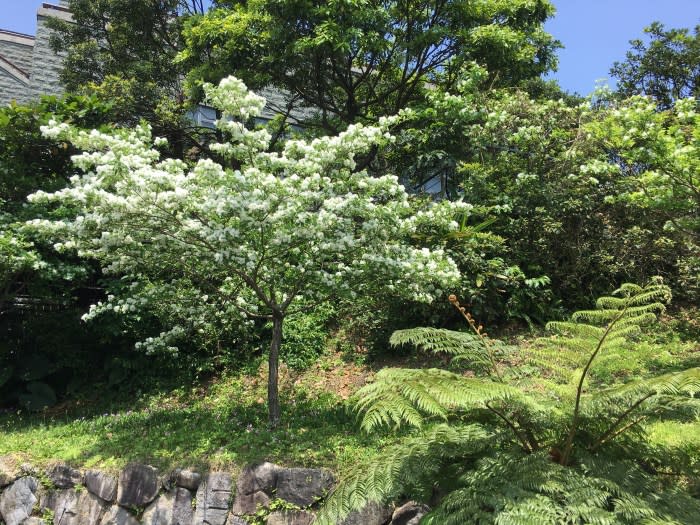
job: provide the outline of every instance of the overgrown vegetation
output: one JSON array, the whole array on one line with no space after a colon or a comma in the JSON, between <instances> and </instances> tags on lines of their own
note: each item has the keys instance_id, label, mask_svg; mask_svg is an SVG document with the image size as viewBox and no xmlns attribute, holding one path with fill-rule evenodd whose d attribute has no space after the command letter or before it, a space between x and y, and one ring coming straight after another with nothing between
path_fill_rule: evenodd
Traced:
<instances>
[{"instance_id":1,"label":"overgrown vegetation","mask_svg":"<svg viewBox=\"0 0 700 525\"><path fill-rule=\"evenodd\" d=\"M332 495L319 519L320 523L337 523L352 510L372 501L383 502L404 497L426 501L440 493L435 509L422 521L428 523L601 523L689 523L700 511L700 502L680 485L657 478L660 473L691 479L699 474L693 461L667 463L662 456L654 457L642 425L646 422L697 417L699 406L694 396L700 389L700 370L697 366L634 380L623 374L604 386L593 384L589 374L607 352L632 351L643 326L653 323L670 297L669 287L656 282L643 288L626 283L611 296L598 299L595 310L577 311L569 321L548 323L548 329L558 334L549 344L528 352L514 350L506 355L502 344L489 338L454 296L451 300L468 322L471 333L421 328L397 332L391 337L394 345L410 343L431 352L448 354L452 363L482 371L473 377L441 369L382 369L373 383L359 390L354 405L362 416L361 428L370 432L382 426L410 426L425 430L402 440L390 453L350 474ZM525 382L502 364L510 360L536 368L546 379L552 369L552 380Z\"/></svg>"},{"instance_id":2,"label":"overgrown vegetation","mask_svg":"<svg viewBox=\"0 0 700 525\"><path fill-rule=\"evenodd\" d=\"M620 87L579 97L540 77L555 66L558 43L542 27L555 12L549 1L239 1L217 0L209 11L200 0L71 2L75 24L55 21L54 47L67 53L64 75L68 95L0 109L0 331L0 454L17 454L39 463L60 459L80 466L119 467L130 461L234 469L256 459L337 468L344 480L319 518L329 523L367 501L422 500L434 509L422 523L695 523L700 512L699 324L700 278L700 118L698 114L698 30L648 27L649 42L634 41L626 60L612 66ZM219 119L214 129L196 127L189 112L205 101ZM254 88L273 87L271 106L231 74L232 70ZM673 314L663 313L672 293Z\"/></svg>"}]
</instances>

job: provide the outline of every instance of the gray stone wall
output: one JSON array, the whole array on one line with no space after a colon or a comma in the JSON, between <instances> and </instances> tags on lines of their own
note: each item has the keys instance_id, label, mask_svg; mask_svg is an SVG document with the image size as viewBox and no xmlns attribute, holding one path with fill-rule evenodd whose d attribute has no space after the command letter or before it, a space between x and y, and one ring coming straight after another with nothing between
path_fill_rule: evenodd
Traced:
<instances>
[{"instance_id":1,"label":"gray stone wall","mask_svg":"<svg viewBox=\"0 0 700 525\"><path fill-rule=\"evenodd\" d=\"M26 464L20 464L11 456L0 457L0 521L7 525L136 525L244 525L263 521L268 525L311 525L315 518L315 510L334 485L334 477L329 471L321 469L287 468L266 462L245 467L238 477L223 471L203 473L179 469L164 474L149 465L133 464L114 474L93 470L82 471L59 463L43 472ZM372 504L352 513L338 525L417 525L428 508L410 501L397 509L388 505ZM269 509L274 500L279 510Z\"/></svg>"},{"instance_id":2,"label":"gray stone wall","mask_svg":"<svg viewBox=\"0 0 700 525\"><path fill-rule=\"evenodd\" d=\"M53 52L49 46L50 30L45 26L48 19L48 13L43 14L41 9L40 13L37 17L37 31L33 54L31 74L31 87L32 97L37 100L41 94L61 95L64 91L60 81L60 73L63 61L63 55L59 55Z\"/></svg>"},{"instance_id":3,"label":"gray stone wall","mask_svg":"<svg viewBox=\"0 0 700 525\"><path fill-rule=\"evenodd\" d=\"M30 36L8 31L0 31L0 105L5 105L14 100L20 103L28 102L31 98L29 77L32 65L34 39Z\"/></svg>"},{"instance_id":4,"label":"gray stone wall","mask_svg":"<svg viewBox=\"0 0 700 525\"><path fill-rule=\"evenodd\" d=\"M4 106L8 104L13 100L20 104L28 103L32 98L32 97L29 85L22 82L2 68L0 68L0 105Z\"/></svg>"},{"instance_id":5,"label":"gray stone wall","mask_svg":"<svg viewBox=\"0 0 700 525\"><path fill-rule=\"evenodd\" d=\"M60 73L64 57L53 52L49 45L51 31L47 26L47 20L51 17L56 17L71 21L70 13L65 10L67 2L61 2L58 6L44 4L37 10L37 26L36 37L0 30L0 105L4 105L15 99L19 103L26 103L36 100L43 94L61 95L64 91L60 81Z\"/></svg>"},{"instance_id":6,"label":"gray stone wall","mask_svg":"<svg viewBox=\"0 0 700 525\"><path fill-rule=\"evenodd\" d=\"M29 76L32 67L33 45L5 40L0 37L0 55L7 59L21 69Z\"/></svg>"}]
</instances>

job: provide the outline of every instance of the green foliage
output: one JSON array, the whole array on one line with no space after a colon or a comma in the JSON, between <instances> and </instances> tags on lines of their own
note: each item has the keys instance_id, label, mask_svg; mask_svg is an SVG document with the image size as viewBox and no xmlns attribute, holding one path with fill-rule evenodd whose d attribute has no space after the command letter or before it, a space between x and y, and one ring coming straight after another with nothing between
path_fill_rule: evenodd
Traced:
<instances>
[{"instance_id":1,"label":"green foliage","mask_svg":"<svg viewBox=\"0 0 700 525\"><path fill-rule=\"evenodd\" d=\"M667 111L658 111L648 98L634 97L614 105L604 111L600 120L591 122L585 130L604 144L610 155L610 169L620 172L624 178L620 198L633 202L652 213L656 213L666 220L665 230L679 232L697 241L700 237L700 153L700 116L697 111L697 101L692 98L678 100Z\"/></svg>"},{"instance_id":2,"label":"green foliage","mask_svg":"<svg viewBox=\"0 0 700 525\"><path fill-rule=\"evenodd\" d=\"M615 62L610 71L611 76L617 77L617 92L626 97L637 95L651 96L661 108L670 108L674 102L682 98L700 96L700 26L696 26L693 34L687 29L665 29L662 23L655 22L645 29L647 43L639 39L630 40L631 50L627 52L625 60L621 62Z\"/></svg>"},{"instance_id":3,"label":"green foliage","mask_svg":"<svg viewBox=\"0 0 700 525\"><path fill-rule=\"evenodd\" d=\"M454 361L477 367L482 367L488 369L493 366L492 354L481 338L473 334L444 329L430 328L417 328L397 331L391 335L390 344L394 346L409 344L428 351L448 354Z\"/></svg>"},{"instance_id":4,"label":"green foliage","mask_svg":"<svg viewBox=\"0 0 700 525\"><path fill-rule=\"evenodd\" d=\"M132 79L144 84L155 82L166 92L175 93L181 72L172 62L180 44L179 34L181 23L179 15L190 15L202 12L201 2L197 0L159 0L152 2L144 2L137 0L111 0L96 2L88 0L70 0L69 5L74 23L56 19L50 19L50 26L55 31L51 43L55 50L67 52L61 79L71 92L92 82L99 84L110 75L118 75L125 79Z\"/></svg>"},{"instance_id":5,"label":"green foliage","mask_svg":"<svg viewBox=\"0 0 700 525\"><path fill-rule=\"evenodd\" d=\"M698 215L694 188L697 184L696 115L692 101L680 101L678 110L657 113L654 104L636 99L614 103L604 92L589 101L535 99L525 91L488 88L486 71L476 66L463 69L460 81L449 91L435 89L424 103L406 112L406 119L388 161L406 175L406 183L418 191L440 182L442 196L477 203L465 226L467 235L446 245L467 279L459 292L477 317L491 322L512 316L537 323L559 315L560 304L569 309L579 308L622 281L642 282L654 275L663 275L679 297L693 299L683 293L697 288L697 248L688 235ZM549 284L528 285L547 276Z\"/></svg>"},{"instance_id":6,"label":"green foliage","mask_svg":"<svg viewBox=\"0 0 700 525\"><path fill-rule=\"evenodd\" d=\"M168 137L174 155L183 158L191 147L200 148L199 140L186 116L190 106L183 94L181 83L186 72L173 60L182 45L180 36L183 18L204 12L203 0L160 0L145 2L141 0L69 0L72 22L50 17L48 24L54 30L50 42L53 49L65 55L61 77L62 83L69 92L89 94L104 102L112 102L115 108L112 121L124 125L135 125L142 119L148 120L158 135Z\"/></svg>"},{"instance_id":7,"label":"green foliage","mask_svg":"<svg viewBox=\"0 0 700 525\"><path fill-rule=\"evenodd\" d=\"M477 378L466 378L461 375L438 369L397 369L387 368L378 372L374 382L362 388L358 393L357 409L363 413L361 426L366 432L385 425L399 426L405 424L420 428L424 424L426 417L447 419L448 414L461 410L466 410L517 395L517 390L497 382L490 382Z\"/></svg>"},{"instance_id":8,"label":"green foliage","mask_svg":"<svg viewBox=\"0 0 700 525\"><path fill-rule=\"evenodd\" d=\"M369 464L363 465L347 476L333 492L317 515L315 522L320 525L329 525L340 523L350 512L361 508L369 502L383 503L410 494L425 500L430 498L434 490L448 487L453 476L469 468L473 461L489 449L494 437L486 428L476 424L459 426L439 425L404 440Z\"/></svg>"},{"instance_id":9,"label":"green foliage","mask_svg":"<svg viewBox=\"0 0 700 525\"><path fill-rule=\"evenodd\" d=\"M47 95L34 105L22 106L13 104L0 109L0 203L4 212L20 213L24 206L27 195L40 188L49 191L63 187L67 183L71 170L71 156L77 151L65 143L58 143L42 136L40 126L46 124L51 117L77 124L97 128L109 122L111 112L113 108L111 104L101 102L94 96L67 95L62 98Z\"/></svg>"},{"instance_id":10,"label":"green foliage","mask_svg":"<svg viewBox=\"0 0 700 525\"><path fill-rule=\"evenodd\" d=\"M246 516L246 522L250 525L265 525L269 522L267 520L271 513L282 511L293 511L302 510L299 506L286 501L280 498L274 498L264 506L260 506L254 514Z\"/></svg>"},{"instance_id":11,"label":"green foliage","mask_svg":"<svg viewBox=\"0 0 700 525\"><path fill-rule=\"evenodd\" d=\"M354 404L363 415L362 428L367 431L386 425L422 427L421 433L409 435L395 450L398 464L392 453L387 465L361 465L332 495L319 518L320 524L331 523L367 501L381 502L403 497L428 499L437 492L442 496L423 522L437 524L486 523L669 523L690 524L700 510L700 503L690 495L681 482L674 483L657 474L670 473L681 477L697 475L693 462L664 463L661 449L652 450L643 431L644 422L659 419L681 419L700 410L695 395L700 389L700 368L687 368L631 380L625 376L604 387L592 385L589 372L602 355L629 347L642 333L642 328L654 321L671 295L668 287L656 281L644 287L626 284L596 302L596 309L576 312L569 321L549 323L549 328L560 334L551 345L512 355L498 355L500 362L490 366L489 340L455 298L450 299L466 319L475 334L424 328L396 333L393 340L396 344L413 343L426 350L466 357L489 375L462 375L440 370L384 369L377 374L375 382L360 389ZM558 371L559 382L528 383L513 371L497 376L505 358L523 364L547 365L542 370ZM466 438L476 448L463 455L460 431L473 432L477 429L487 436ZM445 422L431 427L430 421L437 419ZM454 434L446 438L446 428Z\"/></svg>"},{"instance_id":12,"label":"green foliage","mask_svg":"<svg viewBox=\"0 0 700 525\"><path fill-rule=\"evenodd\" d=\"M697 101L692 98L676 100L667 110L659 111L653 101L642 97L633 98L612 104L601 112L600 118L590 122L584 130L603 145L609 156L607 162L598 164L599 169L613 173L617 179L617 193L607 197L608 202L634 206L656 220L659 225L653 250L674 250L666 256L675 263L677 278L676 294L692 302L698 298L698 258L700 239L700 119L697 110ZM587 163L588 168L593 169L593 163Z\"/></svg>"},{"instance_id":13,"label":"green foliage","mask_svg":"<svg viewBox=\"0 0 700 525\"><path fill-rule=\"evenodd\" d=\"M679 489L660 489L659 480L645 472L633 462L587 458L587 464L580 469L563 468L555 463L543 452L524 457L506 451L482 459L460 479L463 487L448 494L439 505L423 522L432 525L457 525L465 523L525 524L597 523L604 524L637 524L641 523L692 524L698 509L697 501Z\"/></svg>"},{"instance_id":14,"label":"green foliage","mask_svg":"<svg viewBox=\"0 0 700 525\"><path fill-rule=\"evenodd\" d=\"M73 256L55 254L51 242L26 228L25 221L42 217L62 218L68 211L67 207L49 211L43 206L26 203L27 195L37 190L54 191L65 186L72 174L71 157L78 151L67 143L53 141L42 136L40 128L54 116L81 125L100 127L109 122L113 107L89 96L67 95L63 97L44 97L38 102L29 106L10 105L0 110L0 332L4 333L0 345L0 365L4 372L0 381L0 405L5 406L17 403L34 410L53 405L59 396L70 390L76 377L85 377L85 372L94 362L84 354L101 346L97 356L104 352L104 339L81 326L76 309L79 302L89 295L94 295L98 277L91 266Z\"/></svg>"},{"instance_id":15,"label":"green foliage","mask_svg":"<svg viewBox=\"0 0 700 525\"><path fill-rule=\"evenodd\" d=\"M190 81L196 85L202 81L216 82L232 72L257 89L271 84L290 93L292 106L312 108L319 118L305 122L333 133L355 121L373 121L381 115L393 114L424 97L427 84L452 86L462 65L473 60L485 64L492 73L491 81L496 84L514 85L521 80L536 77L554 67L557 43L543 28L543 22L553 14L553 6L547 0L488 1L475 4L464 0L441 0L437 2L421 0L377 1L335 0L323 2L257 0L250 2L218 1L219 8L189 20L184 33L186 45L178 59L191 68Z\"/></svg>"},{"instance_id":16,"label":"green foliage","mask_svg":"<svg viewBox=\"0 0 700 525\"><path fill-rule=\"evenodd\" d=\"M313 364L324 351L329 337L328 324L334 312L332 305L319 305L310 312L298 314L287 319L284 328L283 340L280 352L281 358L291 369L302 370Z\"/></svg>"},{"instance_id":17,"label":"green foliage","mask_svg":"<svg viewBox=\"0 0 700 525\"><path fill-rule=\"evenodd\" d=\"M46 508L45 508L41 510L41 519L48 523L50 523L54 521L55 516L55 512L50 509Z\"/></svg>"}]
</instances>

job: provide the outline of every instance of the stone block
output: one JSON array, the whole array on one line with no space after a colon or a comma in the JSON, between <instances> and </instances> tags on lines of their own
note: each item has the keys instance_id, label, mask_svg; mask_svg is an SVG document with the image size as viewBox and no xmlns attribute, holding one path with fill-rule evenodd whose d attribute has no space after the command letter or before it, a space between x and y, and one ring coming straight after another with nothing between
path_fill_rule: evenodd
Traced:
<instances>
[{"instance_id":1,"label":"stone block","mask_svg":"<svg viewBox=\"0 0 700 525\"><path fill-rule=\"evenodd\" d=\"M109 508L100 521L100 525L140 525L138 520L125 509L116 505Z\"/></svg>"},{"instance_id":2,"label":"stone block","mask_svg":"<svg viewBox=\"0 0 700 525\"><path fill-rule=\"evenodd\" d=\"M304 511L276 511L267 516L266 525L310 525L313 521L315 517L312 513Z\"/></svg>"},{"instance_id":3,"label":"stone block","mask_svg":"<svg viewBox=\"0 0 700 525\"><path fill-rule=\"evenodd\" d=\"M384 525L391 519L392 513L392 508L389 506L381 504L372 501L360 510L354 511L344 520L338 525Z\"/></svg>"},{"instance_id":4,"label":"stone block","mask_svg":"<svg viewBox=\"0 0 700 525\"><path fill-rule=\"evenodd\" d=\"M160 495L145 511L142 517L142 525L191 525L193 521L192 494L186 489L178 487L173 491Z\"/></svg>"},{"instance_id":5,"label":"stone block","mask_svg":"<svg viewBox=\"0 0 700 525\"><path fill-rule=\"evenodd\" d=\"M90 470L85 473L84 480L85 485L90 492L107 502L113 502L117 496L118 481L116 477L104 473L96 470Z\"/></svg>"},{"instance_id":6,"label":"stone block","mask_svg":"<svg viewBox=\"0 0 700 525\"><path fill-rule=\"evenodd\" d=\"M170 481L171 485L184 488L192 491L196 491L200 484L202 479L202 477L200 473L190 470L182 469L177 469L170 474Z\"/></svg>"},{"instance_id":7,"label":"stone block","mask_svg":"<svg viewBox=\"0 0 700 525\"><path fill-rule=\"evenodd\" d=\"M47 471L47 476L53 484L55 486L61 489L68 489L80 484L83 482L83 476L80 470L74 469L67 465L56 465Z\"/></svg>"},{"instance_id":8,"label":"stone block","mask_svg":"<svg viewBox=\"0 0 700 525\"><path fill-rule=\"evenodd\" d=\"M6 525L19 525L31 515L34 506L38 500L37 492L40 486L37 478L29 476L17 479L0 496L0 514Z\"/></svg>"},{"instance_id":9,"label":"stone block","mask_svg":"<svg viewBox=\"0 0 700 525\"><path fill-rule=\"evenodd\" d=\"M247 521L239 516L236 515L232 513L230 513L226 522L225 525L249 525Z\"/></svg>"},{"instance_id":10,"label":"stone block","mask_svg":"<svg viewBox=\"0 0 700 525\"><path fill-rule=\"evenodd\" d=\"M53 509L54 513L54 525L98 525L104 509L104 502L89 492L84 490L78 491L74 489L65 489L56 492Z\"/></svg>"},{"instance_id":11,"label":"stone block","mask_svg":"<svg viewBox=\"0 0 700 525\"><path fill-rule=\"evenodd\" d=\"M430 509L428 506L413 501L409 501L394 510L390 525L419 525L420 521L424 515L428 513Z\"/></svg>"},{"instance_id":12,"label":"stone block","mask_svg":"<svg viewBox=\"0 0 700 525\"><path fill-rule=\"evenodd\" d=\"M334 478L328 471L321 469L297 468L281 468L277 475L275 496L289 502L302 507L311 505L327 495L334 483Z\"/></svg>"},{"instance_id":13,"label":"stone block","mask_svg":"<svg viewBox=\"0 0 700 525\"><path fill-rule=\"evenodd\" d=\"M196 497L197 504L193 524L220 525L225 525L229 514L229 503L231 499L232 489L232 478L229 473L221 472L210 472L199 486Z\"/></svg>"},{"instance_id":14,"label":"stone block","mask_svg":"<svg viewBox=\"0 0 700 525\"><path fill-rule=\"evenodd\" d=\"M147 465L137 464L133 464L126 467L121 473L119 479L117 497L117 503L125 507L134 506L143 506L148 504L153 501L158 494L160 484L156 468Z\"/></svg>"},{"instance_id":15,"label":"stone block","mask_svg":"<svg viewBox=\"0 0 700 525\"><path fill-rule=\"evenodd\" d=\"M241 474L237 482L236 497L233 508L233 513L239 515L252 514L261 506L266 506L272 499L279 498L302 507L311 505L326 495L333 485L334 479L331 473L322 469L292 468L285 468L267 462L246 467Z\"/></svg>"}]
</instances>

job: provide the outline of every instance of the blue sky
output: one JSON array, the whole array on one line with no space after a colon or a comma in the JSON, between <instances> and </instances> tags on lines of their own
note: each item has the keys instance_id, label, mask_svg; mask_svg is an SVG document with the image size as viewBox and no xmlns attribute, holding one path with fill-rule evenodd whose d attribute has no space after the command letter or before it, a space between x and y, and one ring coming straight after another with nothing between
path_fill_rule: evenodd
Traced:
<instances>
[{"instance_id":1,"label":"blue sky","mask_svg":"<svg viewBox=\"0 0 700 525\"><path fill-rule=\"evenodd\" d=\"M598 79L607 78L609 69L614 61L624 59L625 53L629 48L628 41L642 36L642 29L656 19L669 27L684 27L693 28L700 23L700 0L554 0L558 15L547 23L546 29L565 45L565 49L559 51L560 60L559 71L552 76L558 80L564 89L586 94L593 90ZM30 34L34 34L36 22L35 13L43 0L0 0L0 28Z\"/></svg>"},{"instance_id":2,"label":"blue sky","mask_svg":"<svg viewBox=\"0 0 700 525\"><path fill-rule=\"evenodd\" d=\"M614 62L623 60L629 48L629 40L643 36L643 29L653 21L660 21L668 28L686 27L692 29L700 23L700 0L553 0L558 12L545 26L546 30L555 36L566 48L559 51L559 69L552 77L558 79L564 89L585 95L593 90L597 79L608 78L608 72Z\"/></svg>"}]
</instances>

